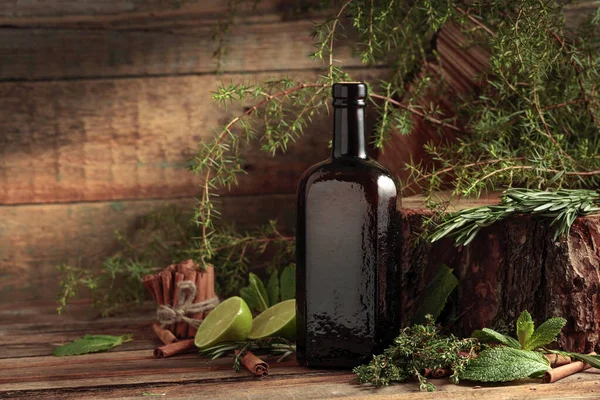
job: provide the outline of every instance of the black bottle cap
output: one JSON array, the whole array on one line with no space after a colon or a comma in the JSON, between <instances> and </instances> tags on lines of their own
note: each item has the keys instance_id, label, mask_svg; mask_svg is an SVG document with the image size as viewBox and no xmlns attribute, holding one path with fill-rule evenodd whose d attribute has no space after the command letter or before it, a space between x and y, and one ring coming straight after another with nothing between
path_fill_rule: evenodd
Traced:
<instances>
[{"instance_id":1,"label":"black bottle cap","mask_svg":"<svg viewBox=\"0 0 600 400\"><path fill-rule=\"evenodd\" d=\"M332 88L333 102L333 106L365 105L365 100L367 96L367 87L364 83L358 82L341 82L339 83L335 83Z\"/></svg>"}]
</instances>

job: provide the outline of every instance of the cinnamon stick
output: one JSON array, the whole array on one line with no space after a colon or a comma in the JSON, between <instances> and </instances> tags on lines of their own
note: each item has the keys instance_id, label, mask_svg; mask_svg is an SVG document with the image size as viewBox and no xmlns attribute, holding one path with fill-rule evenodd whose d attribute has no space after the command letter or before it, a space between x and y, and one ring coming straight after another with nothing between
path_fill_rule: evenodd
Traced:
<instances>
[{"instance_id":1,"label":"cinnamon stick","mask_svg":"<svg viewBox=\"0 0 600 400\"><path fill-rule=\"evenodd\" d=\"M452 375L452 370L448 368L442 368L438 369L432 371L431 376L433 378L440 378L447 377L451 375Z\"/></svg>"},{"instance_id":2,"label":"cinnamon stick","mask_svg":"<svg viewBox=\"0 0 600 400\"><path fill-rule=\"evenodd\" d=\"M207 270L208 278L208 287L207 292L206 299L210 299L215 297L216 296L215 289L215 273L214 266L212 265L207 265L206 270ZM206 311L204 317L205 319L206 317L210 311Z\"/></svg>"},{"instance_id":3,"label":"cinnamon stick","mask_svg":"<svg viewBox=\"0 0 600 400\"><path fill-rule=\"evenodd\" d=\"M179 272L174 272L174 280L173 309L179 304L179 296L178 283L184 280L184 275ZM176 335L179 331L183 329L182 324L185 328L185 322L178 322L180 323L175 323L171 331ZM176 269L176 265L172 265L175 271Z\"/></svg>"},{"instance_id":4,"label":"cinnamon stick","mask_svg":"<svg viewBox=\"0 0 600 400\"><path fill-rule=\"evenodd\" d=\"M548 353L550 354L544 354L545 357L550 361L552 369L563 365L570 364L572 361L571 357L558 354Z\"/></svg>"},{"instance_id":5,"label":"cinnamon stick","mask_svg":"<svg viewBox=\"0 0 600 400\"><path fill-rule=\"evenodd\" d=\"M158 275L161 281L163 298L163 304L168 306L172 306L173 293L173 289L172 284L173 276L171 272L167 270L163 270ZM174 327L171 323L171 325L167 326L167 329L173 331Z\"/></svg>"},{"instance_id":6,"label":"cinnamon stick","mask_svg":"<svg viewBox=\"0 0 600 400\"><path fill-rule=\"evenodd\" d=\"M179 354L185 353L196 347L194 344L194 339L188 339L186 340L178 341L173 343L167 344L163 346L157 347L154 351L154 356L160 358L165 358L173 356Z\"/></svg>"},{"instance_id":7,"label":"cinnamon stick","mask_svg":"<svg viewBox=\"0 0 600 400\"><path fill-rule=\"evenodd\" d=\"M184 280L188 280L195 283L196 279L197 271L189 267L190 263L185 262L179 265L183 266L182 271L184 276ZM188 338L190 337L188 333L189 331L189 325L182 321L179 325L183 327L178 328L177 336L180 338Z\"/></svg>"},{"instance_id":8,"label":"cinnamon stick","mask_svg":"<svg viewBox=\"0 0 600 400\"><path fill-rule=\"evenodd\" d=\"M196 274L196 278L195 282L196 288L196 296L193 303L198 303L202 301L206 300L207 291L207 272L202 272L198 271ZM196 328L190 325L187 333L188 337L195 337L197 330ZM204 312L200 312L189 316L193 319L199 320L203 320L204 316Z\"/></svg>"},{"instance_id":9,"label":"cinnamon stick","mask_svg":"<svg viewBox=\"0 0 600 400\"><path fill-rule=\"evenodd\" d=\"M260 377L265 376L269 374L269 365L251 352L247 351L240 360L243 366L255 375ZM237 355L239 354L239 350L236 350L235 353Z\"/></svg>"},{"instance_id":10,"label":"cinnamon stick","mask_svg":"<svg viewBox=\"0 0 600 400\"><path fill-rule=\"evenodd\" d=\"M576 361L569 364L564 365L548 370L545 374L543 380L544 383L553 383L559 380L574 374L591 368L590 365L581 361ZM597 353L593 352L589 355L594 355Z\"/></svg>"},{"instance_id":11,"label":"cinnamon stick","mask_svg":"<svg viewBox=\"0 0 600 400\"><path fill-rule=\"evenodd\" d=\"M178 341L178 340L169 329L163 327L158 323L154 323L153 325L153 329L158 338L165 344L168 344L173 343Z\"/></svg>"},{"instance_id":12,"label":"cinnamon stick","mask_svg":"<svg viewBox=\"0 0 600 400\"><path fill-rule=\"evenodd\" d=\"M157 301L157 297L155 291L154 292L153 282L155 279L154 275L148 275L142 278L142 282L144 286L154 300Z\"/></svg>"}]
</instances>

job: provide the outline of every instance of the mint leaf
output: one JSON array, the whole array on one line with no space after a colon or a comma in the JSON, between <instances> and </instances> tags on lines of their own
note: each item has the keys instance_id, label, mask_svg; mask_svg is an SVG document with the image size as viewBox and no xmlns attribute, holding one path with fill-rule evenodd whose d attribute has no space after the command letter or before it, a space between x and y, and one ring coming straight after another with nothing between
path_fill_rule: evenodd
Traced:
<instances>
[{"instance_id":1,"label":"mint leaf","mask_svg":"<svg viewBox=\"0 0 600 400\"><path fill-rule=\"evenodd\" d=\"M69 343L56 348L53 352L53 356L67 356L84 354L105 351L132 340L132 334L126 334L121 336L101 335L86 335Z\"/></svg>"},{"instance_id":2,"label":"mint leaf","mask_svg":"<svg viewBox=\"0 0 600 400\"><path fill-rule=\"evenodd\" d=\"M436 274L426 287L425 291L426 295L421 307L417 313L415 319L415 323L425 323L425 316L429 314L433 316L434 320L438 318L443 309L450 294L458 285L458 279L452 274L453 270L445 265L440 265Z\"/></svg>"},{"instance_id":3,"label":"mint leaf","mask_svg":"<svg viewBox=\"0 0 600 400\"><path fill-rule=\"evenodd\" d=\"M279 302L280 294L279 281L278 276L278 272L275 270L271 275L268 282L267 287L267 291L269 299L271 305L275 305Z\"/></svg>"},{"instance_id":4,"label":"mint leaf","mask_svg":"<svg viewBox=\"0 0 600 400\"><path fill-rule=\"evenodd\" d=\"M472 333L472 338L477 338L480 342L485 343L501 343L512 348L517 349L521 349L520 343L512 337L504 335L491 329L487 328L483 328L482 330L477 330Z\"/></svg>"},{"instance_id":5,"label":"mint leaf","mask_svg":"<svg viewBox=\"0 0 600 400\"><path fill-rule=\"evenodd\" d=\"M250 273L249 276L250 287L254 290L254 293L257 301L256 308L257 311L262 312L269 308L269 299L265 288L263 283L258 276L253 273Z\"/></svg>"},{"instance_id":6,"label":"mint leaf","mask_svg":"<svg viewBox=\"0 0 600 400\"><path fill-rule=\"evenodd\" d=\"M284 269L281 274L280 281L280 293L281 301L289 300L295 298L296 286L296 268L294 264L291 264Z\"/></svg>"},{"instance_id":7,"label":"mint leaf","mask_svg":"<svg viewBox=\"0 0 600 400\"><path fill-rule=\"evenodd\" d=\"M550 318L539 326L533 333L531 337L524 347L525 350L533 350L546 345L552 342L560 332L565 325L567 321L563 318Z\"/></svg>"},{"instance_id":8,"label":"mint leaf","mask_svg":"<svg viewBox=\"0 0 600 400\"><path fill-rule=\"evenodd\" d=\"M474 359L470 361L464 371L460 374L460 378L474 381L489 382L506 382L533 376L539 376L550 368L550 363L541 353L516 349L508 347L494 347L483 351Z\"/></svg>"},{"instance_id":9,"label":"mint leaf","mask_svg":"<svg viewBox=\"0 0 600 400\"><path fill-rule=\"evenodd\" d=\"M534 332L534 324L531 316L528 311L524 310L521 314L518 319L516 325L517 334L518 338L521 348L525 349L525 347Z\"/></svg>"}]
</instances>

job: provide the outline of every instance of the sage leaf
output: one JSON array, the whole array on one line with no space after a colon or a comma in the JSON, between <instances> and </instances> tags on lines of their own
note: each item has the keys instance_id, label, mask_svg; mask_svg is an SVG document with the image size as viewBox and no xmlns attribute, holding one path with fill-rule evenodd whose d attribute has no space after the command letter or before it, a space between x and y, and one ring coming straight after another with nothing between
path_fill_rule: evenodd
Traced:
<instances>
[{"instance_id":1,"label":"sage leaf","mask_svg":"<svg viewBox=\"0 0 600 400\"><path fill-rule=\"evenodd\" d=\"M126 334L121 336L103 335L86 335L69 343L56 348L53 352L53 356L68 356L99 352L108 350L115 347L132 340L132 334Z\"/></svg>"},{"instance_id":2,"label":"sage leaf","mask_svg":"<svg viewBox=\"0 0 600 400\"><path fill-rule=\"evenodd\" d=\"M593 355L576 353L566 352L568 353L564 353L574 359L585 362L594 368L600 369L600 356L598 355Z\"/></svg>"},{"instance_id":3,"label":"sage leaf","mask_svg":"<svg viewBox=\"0 0 600 400\"><path fill-rule=\"evenodd\" d=\"M281 274L280 283L280 295L281 301L289 300L295 298L296 288L296 269L295 265L291 264L284 269Z\"/></svg>"},{"instance_id":4,"label":"sage leaf","mask_svg":"<svg viewBox=\"0 0 600 400\"><path fill-rule=\"evenodd\" d=\"M241 298L243 299L251 310L257 310L259 307L259 302L258 297L255 291L252 287L249 286L241 288L239 293Z\"/></svg>"},{"instance_id":5,"label":"sage leaf","mask_svg":"<svg viewBox=\"0 0 600 400\"><path fill-rule=\"evenodd\" d=\"M269 302L269 298L264 285L260 278L256 275L254 273L250 273L249 276L250 287L255 291L256 297L258 301L257 307L257 311L262 312L269 308L270 303Z\"/></svg>"},{"instance_id":6,"label":"sage leaf","mask_svg":"<svg viewBox=\"0 0 600 400\"><path fill-rule=\"evenodd\" d=\"M452 274L453 270L445 265L441 265L438 269L435 276L427 285L425 291L426 295L421 307L417 313L415 319L415 323L425 323L425 316L429 314L433 316L434 320L438 318L446 304L448 296L458 285L458 279Z\"/></svg>"},{"instance_id":7,"label":"sage leaf","mask_svg":"<svg viewBox=\"0 0 600 400\"><path fill-rule=\"evenodd\" d=\"M280 298L280 291L278 274L276 270L271 274L267 286L267 291L269 299L271 305L274 305L278 303Z\"/></svg>"},{"instance_id":8,"label":"sage leaf","mask_svg":"<svg viewBox=\"0 0 600 400\"><path fill-rule=\"evenodd\" d=\"M519 342L510 336L504 335L498 332L488 328L484 328L481 330L477 330L472 333L472 337L477 338L480 342L485 343L498 343L498 342L515 349L521 349L521 346Z\"/></svg>"},{"instance_id":9,"label":"sage leaf","mask_svg":"<svg viewBox=\"0 0 600 400\"><path fill-rule=\"evenodd\" d=\"M518 319L516 324L517 336L522 349L524 348L534 332L534 324L531 316L528 311L524 310L521 314Z\"/></svg>"},{"instance_id":10,"label":"sage leaf","mask_svg":"<svg viewBox=\"0 0 600 400\"><path fill-rule=\"evenodd\" d=\"M556 337L560 332L565 325L567 321L563 318L557 317L559 318L551 318L546 321L539 326L533 333L529 341L525 344L524 349L527 350L533 350L546 345L554 341Z\"/></svg>"},{"instance_id":11,"label":"sage leaf","mask_svg":"<svg viewBox=\"0 0 600 400\"><path fill-rule=\"evenodd\" d=\"M460 373L460 378L474 381L489 382L506 382L534 376L539 376L550 368L550 363L541 353L523 350L507 347L495 347L484 350L474 359L469 362L464 371Z\"/></svg>"}]
</instances>

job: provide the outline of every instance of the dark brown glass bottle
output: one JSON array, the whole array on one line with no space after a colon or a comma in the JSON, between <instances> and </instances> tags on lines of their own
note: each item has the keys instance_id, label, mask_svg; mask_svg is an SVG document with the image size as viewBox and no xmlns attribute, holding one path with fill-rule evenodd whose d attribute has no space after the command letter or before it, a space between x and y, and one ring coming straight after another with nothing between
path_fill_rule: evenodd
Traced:
<instances>
[{"instance_id":1,"label":"dark brown glass bottle","mask_svg":"<svg viewBox=\"0 0 600 400\"><path fill-rule=\"evenodd\" d=\"M307 366L349 368L364 362L391 342L399 330L397 270L395 259L395 234L397 186L391 175L379 164L367 157L365 146L365 117L366 85L359 83L341 83L333 85L334 122L333 127L333 149L331 158L312 167L305 172L299 183L297 209L297 358L299 363Z\"/></svg>"}]
</instances>

